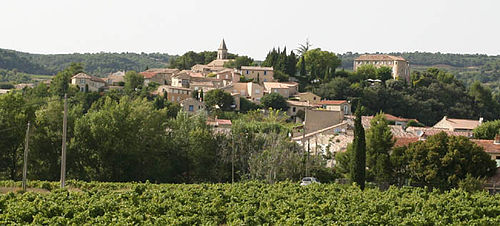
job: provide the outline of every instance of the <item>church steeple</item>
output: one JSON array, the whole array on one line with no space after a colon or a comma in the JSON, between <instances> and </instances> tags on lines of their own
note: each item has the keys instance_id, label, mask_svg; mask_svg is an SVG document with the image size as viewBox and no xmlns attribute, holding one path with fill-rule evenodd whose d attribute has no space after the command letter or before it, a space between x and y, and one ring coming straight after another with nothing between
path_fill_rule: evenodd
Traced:
<instances>
[{"instance_id":1,"label":"church steeple","mask_svg":"<svg viewBox=\"0 0 500 226\"><path fill-rule=\"evenodd\" d=\"M218 50L217 59L227 59L227 49L224 39L223 39Z\"/></svg>"}]
</instances>

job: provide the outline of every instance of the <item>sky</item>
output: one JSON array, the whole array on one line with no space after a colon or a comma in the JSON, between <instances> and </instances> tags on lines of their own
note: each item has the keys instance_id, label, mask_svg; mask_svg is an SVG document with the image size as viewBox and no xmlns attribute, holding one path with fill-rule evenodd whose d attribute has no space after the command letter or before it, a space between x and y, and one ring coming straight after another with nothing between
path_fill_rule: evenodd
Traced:
<instances>
[{"instance_id":1,"label":"sky","mask_svg":"<svg viewBox=\"0 0 500 226\"><path fill-rule=\"evenodd\" d=\"M11 49L25 52L51 54L61 53L114 52L156 52L172 54L181 54L191 50L195 51L216 50L224 37L230 53L252 56L255 60L263 60L270 48L286 46L288 50L295 49L308 38L314 47L338 53L353 52L408 52L479 53L491 55L500 55L500 1L496 0L347 0L340 1L336 0L250 0L191 0L163 1L143 0L139 1L113 0L1 0L0 5L0 48Z\"/></svg>"}]
</instances>

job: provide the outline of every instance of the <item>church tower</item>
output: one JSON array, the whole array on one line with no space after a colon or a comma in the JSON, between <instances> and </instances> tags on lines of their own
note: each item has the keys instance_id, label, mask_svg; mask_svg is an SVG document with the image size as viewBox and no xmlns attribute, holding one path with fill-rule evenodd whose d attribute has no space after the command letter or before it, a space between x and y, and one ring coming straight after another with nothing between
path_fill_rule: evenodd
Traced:
<instances>
[{"instance_id":1,"label":"church tower","mask_svg":"<svg viewBox=\"0 0 500 226\"><path fill-rule=\"evenodd\" d=\"M224 39L223 39L218 50L217 58L218 60L221 59L227 59L227 49Z\"/></svg>"}]
</instances>

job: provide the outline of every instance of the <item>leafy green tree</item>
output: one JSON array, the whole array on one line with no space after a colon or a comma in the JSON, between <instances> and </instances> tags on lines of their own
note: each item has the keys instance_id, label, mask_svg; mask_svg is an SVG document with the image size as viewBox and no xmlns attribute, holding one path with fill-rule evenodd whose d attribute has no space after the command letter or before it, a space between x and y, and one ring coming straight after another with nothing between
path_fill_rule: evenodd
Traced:
<instances>
[{"instance_id":1,"label":"leafy green tree","mask_svg":"<svg viewBox=\"0 0 500 226\"><path fill-rule=\"evenodd\" d=\"M289 81L289 77L291 77L287 74L286 74L281 71L274 71L273 77L279 82L287 82Z\"/></svg>"},{"instance_id":2,"label":"leafy green tree","mask_svg":"<svg viewBox=\"0 0 500 226\"><path fill-rule=\"evenodd\" d=\"M482 85L479 81L474 81L476 82L472 83L469 89L469 95L473 97L477 105L477 111L478 115L482 116L487 120L493 120L499 118L500 107L500 103L494 101L491 89Z\"/></svg>"},{"instance_id":3,"label":"leafy green tree","mask_svg":"<svg viewBox=\"0 0 500 226\"><path fill-rule=\"evenodd\" d=\"M361 80L372 79L376 79L377 77L377 69L374 65L370 64L366 64L361 66L360 66L356 69L356 73Z\"/></svg>"},{"instance_id":4,"label":"leafy green tree","mask_svg":"<svg viewBox=\"0 0 500 226\"><path fill-rule=\"evenodd\" d=\"M365 132L361 122L362 112L362 108L359 104L355 113L356 118L354 124L355 128L354 129L354 140L352 146L352 155L350 158L350 171L349 175L352 182L356 182L360 187L363 190L365 186L365 179L366 157L366 153Z\"/></svg>"},{"instance_id":5,"label":"leafy green tree","mask_svg":"<svg viewBox=\"0 0 500 226\"><path fill-rule=\"evenodd\" d=\"M380 80L384 83L386 83L384 82L393 78L392 73L392 68L385 66L383 66L376 69L376 78Z\"/></svg>"},{"instance_id":6,"label":"leafy green tree","mask_svg":"<svg viewBox=\"0 0 500 226\"><path fill-rule=\"evenodd\" d=\"M302 64L302 61L305 60L306 70L310 73L309 82L315 79L324 79L326 73L329 77L334 77L335 70L341 63L340 59L336 55L335 53L330 52L326 51L322 51L319 47L315 49L309 50L304 54L304 58L299 60L298 64Z\"/></svg>"},{"instance_id":7,"label":"leafy green tree","mask_svg":"<svg viewBox=\"0 0 500 226\"><path fill-rule=\"evenodd\" d=\"M28 105L26 105L26 101L20 93L12 92L11 93L0 95L0 161L0 178L15 180L19 180L22 161L22 156L27 125L28 120L33 122L34 115L33 114L33 109Z\"/></svg>"},{"instance_id":8,"label":"leafy green tree","mask_svg":"<svg viewBox=\"0 0 500 226\"><path fill-rule=\"evenodd\" d=\"M230 68L234 68L241 69L241 66L250 66L254 65L254 60L251 58L247 56L239 56L232 60L225 63L224 62L224 67Z\"/></svg>"},{"instance_id":9,"label":"leafy green tree","mask_svg":"<svg viewBox=\"0 0 500 226\"><path fill-rule=\"evenodd\" d=\"M277 93L273 93L265 95L261 98L261 101L262 105L266 108L273 108L271 109L286 111L289 107L286 101L286 100L281 94Z\"/></svg>"},{"instance_id":10,"label":"leafy green tree","mask_svg":"<svg viewBox=\"0 0 500 226\"><path fill-rule=\"evenodd\" d=\"M493 176L496 170L496 163L484 150L466 137L454 136L448 136L446 133L442 132L428 138L425 142L421 141L410 144L404 151L392 154L399 154L398 158L405 160L401 165L406 165L406 170L411 184L419 186L426 186L431 189L436 188L443 190L454 188L458 186L459 181L465 179L468 173L475 178L479 177L483 178Z\"/></svg>"},{"instance_id":11,"label":"leafy green tree","mask_svg":"<svg viewBox=\"0 0 500 226\"><path fill-rule=\"evenodd\" d=\"M69 91L69 85L71 81L71 77L79 73L83 72L83 66L79 63L71 63L71 65L67 68L62 71L58 72L56 76L52 79L50 87L50 91L52 95L56 95L61 97Z\"/></svg>"},{"instance_id":12,"label":"leafy green tree","mask_svg":"<svg viewBox=\"0 0 500 226\"><path fill-rule=\"evenodd\" d=\"M260 108L261 107L257 104L251 101L244 97L240 97L240 112L243 113L247 113L249 111L256 110Z\"/></svg>"},{"instance_id":13,"label":"leafy green tree","mask_svg":"<svg viewBox=\"0 0 500 226\"><path fill-rule=\"evenodd\" d=\"M128 92L132 92L136 90L136 88L142 87L142 86L144 82L144 77L134 71L127 71L125 75L125 85L124 89Z\"/></svg>"},{"instance_id":14,"label":"leafy green tree","mask_svg":"<svg viewBox=\"0 0 500 226\"><path fill-rule=\"evenodd\" d=\"M383 113L379 113L371 120L370 125L371 125L366 134L366 165L368 169L367 174L374 178L377 183L390 183L391 175L392 168L389 154L394 144L393 136Z\"/></svg>"},{"instance_id":15,"label":"leafy green tree","mask_svg":"<svg viewBox=\"0 0 500 226\"><path fill-rule=\"evenodd\" d=\"M204 93L204 101L206 105L209 110L213 110L216 106L222 110L224 111L228 111L232 110L232 105L234 104L234 100L230 93L224 91L220 89L209 90L205 95Z\"/></svg>"},{"instance_id":16,"label":"leafy green tree","mask_svg":"<svg viewBox=\"0 0 500 226\"><path fill-rule=\"evenodd\" d=\"M315 90L315 93L321 97L327 99L335 100L336 99L346 99L351 96L353 96L352 93L351 84L348 80L348 79L341 77L336 77L329 82L327 83L321 84L319 88Z\"/></svg>"},{"instance_id":17,"label":"leafy green tree","mask_svg":"<svg viewBox=\"0 0 500 226\"><path fill-rule=\"evenodd\" d=\"M483 123L479 126L477 127L473 130L474 136L477 139L494 139L496 135L500 134L500 118L499 120L489 121Z\"/></svg>"}]
</instances>

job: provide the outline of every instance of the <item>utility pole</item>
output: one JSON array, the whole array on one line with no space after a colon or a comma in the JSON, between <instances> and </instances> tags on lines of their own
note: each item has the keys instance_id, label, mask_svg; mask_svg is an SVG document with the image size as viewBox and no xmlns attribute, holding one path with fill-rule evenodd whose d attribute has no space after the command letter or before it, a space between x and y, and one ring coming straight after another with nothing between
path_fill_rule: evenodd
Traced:
<instances>
[{"instance_id":1,"label":"utility pole","mask_svg":"<svg viewBox=\"0 0 500 226\"><path fill-rule=\"evenodd\" d=\"M66 163L66 144L67 124L67 94L65 94L64 99L64 107L63 126L63 131L62 144L61 163L61 188L64 188L65 186Z\"/></svg>"},{"instance_id":2,"label":"utility pole","mask_svg":"<svg viewBox=\"0 0 500 226\"><path fill-rule=\"evenodd\" d=\"M26 184L27 170L27 166L28 152L29 138L30 122L28 122L27 125L27 127L25 139L24 158L23 163L23 173L22 188L24 192L26 189Z\"/></svg>"}]
</instances>

